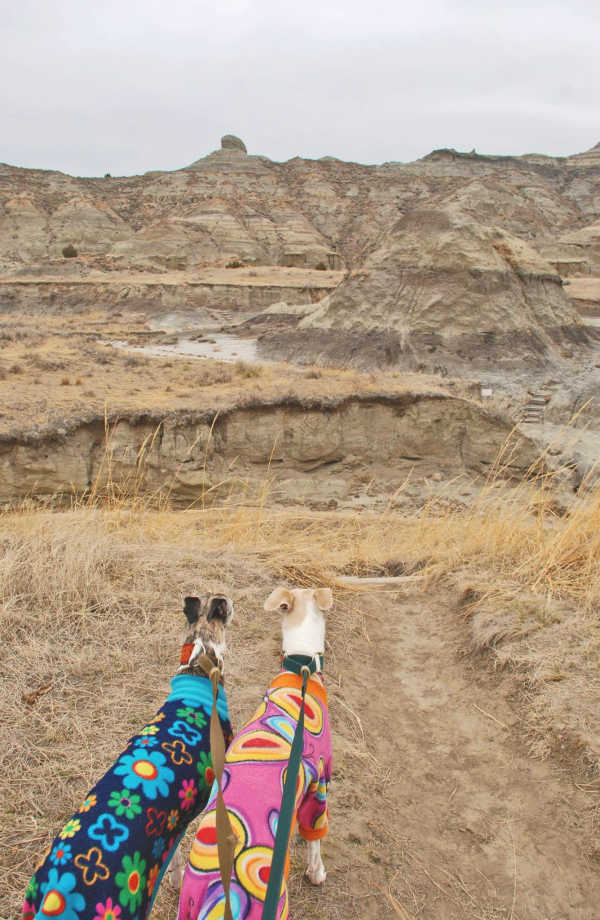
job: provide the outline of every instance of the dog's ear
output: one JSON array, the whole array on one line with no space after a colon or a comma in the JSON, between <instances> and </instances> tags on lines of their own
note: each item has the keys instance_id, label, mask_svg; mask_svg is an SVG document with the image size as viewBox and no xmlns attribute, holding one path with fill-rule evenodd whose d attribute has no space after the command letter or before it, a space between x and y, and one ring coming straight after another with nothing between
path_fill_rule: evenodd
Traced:
<instances>
[{"instance_id":1,"label":"dog's ear","mask_svg":"<svg viewBox=\"0 0 600 920\"><path fill-rule=\"evenodd\" d=\"M184 613L190 625L194 624L198 621L200 609L200 599L195 596L188 596L184 598Z\"/></svg>"},{"instance_id":2,"label":"dog's ear","mask_svg":"<svg viewBox=\"0 0 600 920\"><path fill-rule=\"evenodd\" d=\"M317 605L321 611L329 610L333 604L333 597L331 588L319 588L314 590L314 597Z\"/></svg>"},{"instance_id":3,"label":"dog's ear","mask_svg":"<svg viewBox=\"0 0 600 920\"><path fill-rule=\"evenodd\" d=\"M268 597L264 604L264 611L273 611L279 609L281 612L286 613L292 609L294 601L294 596L289 590L283 587L278 587Z\"/></svg>"},{"instance_id":4,"label":"dog's ear","mask_svg":"<svg viewBox=\"0 0 600 920\"><path fill-rule=\"evenodd\" d=\"M215 596L210 599L208 612L207 615L207 622L210 622L214 619L220 620L222 623L226 624L232 611L232 605L230 600L224 596Z\"/></svg>"}]
</instances>

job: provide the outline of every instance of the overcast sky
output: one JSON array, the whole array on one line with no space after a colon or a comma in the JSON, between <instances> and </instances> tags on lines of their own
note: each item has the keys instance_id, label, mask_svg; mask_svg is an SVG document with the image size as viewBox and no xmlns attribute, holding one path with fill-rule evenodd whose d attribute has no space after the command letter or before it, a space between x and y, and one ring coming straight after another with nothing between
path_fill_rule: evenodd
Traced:
<instances>
[{"instance_id":1,"label":"overcast sky","mask_svg":"<svg viewBox=\"0 0 600 920\"><path fill-rule=\"evenodd\" d=\"M219 147L222 133L241 135L251 153L263 154L275 160L329 155L366 163L413 160L440 146L491 153L541 152L560 156L588 149L600 140L598 89L600 85L599 0L561 2L506 0L252 0L9 0L3 5L0 64L0 161L29 167L58 169L76 175L123 175L181 167Z\"/></svg>"}]
</instances>

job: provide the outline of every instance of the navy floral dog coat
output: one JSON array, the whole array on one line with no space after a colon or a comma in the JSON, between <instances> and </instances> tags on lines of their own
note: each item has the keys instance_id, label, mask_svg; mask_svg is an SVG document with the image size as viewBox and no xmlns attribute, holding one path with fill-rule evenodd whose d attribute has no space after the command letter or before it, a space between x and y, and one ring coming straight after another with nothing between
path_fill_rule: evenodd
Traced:
<instances>
[{"instance_id":1,"label":"navy floral dog coat","mask_svg":"<svg viewBox=\"0 0 600 920\"><path fill-rule=\"evenodd\" d=\"M75 815L66 823L45 854L27 889L22 913L25 920L144 920L150 912L158 886L178 843L188 824L205 806L214 778L210 756L209 726L212 703L212 686L208 678L182 673L172 679L170 696L156 715L129 743L115 763L90 792ZM216 706L227 746L232 736L224 688L220 687Z\"/></svg>"}]
</instances>

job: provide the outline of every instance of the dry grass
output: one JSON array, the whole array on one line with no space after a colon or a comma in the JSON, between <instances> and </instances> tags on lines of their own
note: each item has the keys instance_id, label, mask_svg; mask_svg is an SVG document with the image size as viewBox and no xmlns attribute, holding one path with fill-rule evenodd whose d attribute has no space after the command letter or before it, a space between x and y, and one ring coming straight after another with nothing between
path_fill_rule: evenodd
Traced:
<instances>
[{"instance_id":1,"label":"dry grass","mask_svg":"<svg viewBox=\"0 0 600 920\"><path fill-rule=\"evenodd\" d=\"M278 660L275 636L271 653L264 647L264 619L255 615L273 584L274 575L222 543L217 550L204 545L203 530L196 527L198 514L172 516L165 513L84 507L61 513L20 512L3 515L0 560L0 638L3 650L3 666L0 678L0 724L2 781L0 917L14 917L37 856L89 788L110 765L129 737L162 702L177 658L183 620L181 598L190 591L227 590L236 600L236 622L230 638L231 715L237 725L260 695ZM330 619L330 628L351 641L353 616L343 609ZM166 885L154 916L162 918L173 915L174 897ZM134 689L131 685L131 672L139 675Z\"/></svg>"},{"instance_id":2,"label":"dry grass","mask_svg":"<svg viewBox=\"0 0 600 920\"><path fill-rule=\"evenodd\" d=\"M508 486L502 476L512 459L506 446L504 457L500 457L472 506L443 505L433 498L418 515L407 516L394 510L396 495L390 497L387 508L381 513L348 511L328 512L267 507L269 480L255 490L208 507L191 507L185 514L202 546L219 551L225 545L237 554L260 562L276 572L312 573L314 582L339 575L423 569L431 576L470 573L481 581L489 573L496 588L487 590L486 597L510 598L525 594L576 602L590 613L600 604L600 486L579 492L566 511L556 502L554 488L564 471L547 471L542 456L520 483ZM160 514L141 518L144 534L156 530L177 542L182 532L182 513L162 509ZM146 507L149 498L137 490L137 507ZM115 495L112 503L123 501L122 495ZM137 527L135 517L127 527ZM191 540L187 527L183 539Z\"/></svg>"},{"instance_id":3,"label":"dry grass","mask_svg":"<svg viewBox=\"0 0 600 920\"><path fill-rule=\"evenodd\" d=\"M2 827L0 917L14 916L37 855L84 793L108 767L129 737L163 701L176 657L183 622L180 597L191 590L226 587L237 597L238 615L243 623L247 601L239 567L231 556L175 546L143 537L140 543L128 526L127 512L108 514L83 508L61 515L24 513L3 518L0 570L1 633L3 664L0 680L0 724L2 728L2 800L0 823ZM245 567L243 581L265 594L264 577ZM134 691L129 684L132 670L141 676ZM237 666L244 673L244 652L238 655Z\"/></svg>"},{"instance_id":4,"label":"dry grass","mask_svg":"<svg viewBox=\"0 0 600 920\"><path fill-rule=\"evenodd\" d=\"M242 405L250 399L276 399L284 393L301 398L341 396L373 392L442 392L439 380L416 374L367 374L330 368L311 373L289 365L256 366L243 361L228 363L210 359L163 358L129 353L101 342L129 340L142 345L145 326L139 316L114 318L106 314L91 313L74 317L48 316L24 317L0 324L0 340L3 346L0 367L0 433L40 425L49 425L91 414L102 414L107 404L114 413L125 415L148 410L155 412L187 409L201 411ZM85 394L70 384L74 379L87 383ZM12 373L19 374L17 388ZM458 384L452 395L462 393Z\"/></svg>"},{"instance_id":5,"label":"dry grass","mask_svg":"<svg viewBox=\"0 0 600 920\"><path fill-rule=\"evenodd\" d=\"M524 723L533 752L543 757L558 749L597 770L600 765L597 670L600 663L600 630L597 623L600 600L600 487L580 493L566 512L558 513L553 493L555 474L544 472L540 461L538 474L510 489L498 478L503 464L500 459L474 505L457 510L430 502L421 513L409 516L393 511L392 501L384 513L326 512L266 507L266 485L251 503L247 494L243 503L233 499L216 507L177 512L164 511L127 522L129 532L160 540L219 553L225 549L254 567L296 584L337 584L338 574L391 574L419 571L424 575L424 590L448 592L449 585L462 590L459 610L470 622L473 646L490 652L499 667L508 667L521 676L529 701Z\"/></svg>"},{"instance_id":6,"label":"dry grass","mask_svg":"<svg viewBox=\"0 0 600 920\"><path fill-rule=\"evenodd\" d=\"M193 271L171 271L159 273L150 273L91 271L83 277L70 273L62 277L55 275L41 275L34 277L26 277L7 274L0 276L0 284L34 285L39 283L56 284L106 285L109 289L114 285L119 286L135 284L143 284L174 286L189 284L237 285L242 286L273 286L299 288L333 288L345 277L345 272L330 270L324 271L305 268L289 268L277 266L264 266L244 267L232 269L225 267L207 266Z\"/></svg>"},{"instance_id":7,"label":"dry grass","mask_svg":"<svg viewBox=\"0 0 600 920\"><path fill-rule=\"evenodd\" d=\"M0 917L13 915L37 854L149 713L162 702L179 641L181 595L192 590L227 590L236 600L241 640L233 635L230 661L234 720L239 723L239 705L260 691L276 660L264 656L263 625L255 613L274 581L282 579L300 584L335 583L338 573L422 569L426 577L423 592L448 591L449 578L466 586L463 609L479 645L492 648L499 664L521 670L530 695L527 727L539 754L552 750L551 737L579 741L594 762L600 757L596 733L597 697L594 692L600 648L597 612L600 598L600 490L581 496L563 516L555 513L547 475L509 491L492 476L473 507L453 512L428 506L419 516L405 517L391 508L380 514L315 512L266 506L267 486L241 503L233 498L219 506L177 512L113 494L109 502L93 494L85 505L58 514L25 508L1 516L0 590L3 666L0 681L0 714L3 782ZM352 593L338 588L338 604L328 630L337 654L350 653L353 637L365 628L352 607ZM382 878L381 909L402 916L408 912ZM166 889L157 904L156 920L173 915L174 898ZM348 714L348 745L360 745L360 721ZM131 667L145 678L131 691ZM300 889L297 893L317 913L317 902Z\"/></svg>"}]
</instances>

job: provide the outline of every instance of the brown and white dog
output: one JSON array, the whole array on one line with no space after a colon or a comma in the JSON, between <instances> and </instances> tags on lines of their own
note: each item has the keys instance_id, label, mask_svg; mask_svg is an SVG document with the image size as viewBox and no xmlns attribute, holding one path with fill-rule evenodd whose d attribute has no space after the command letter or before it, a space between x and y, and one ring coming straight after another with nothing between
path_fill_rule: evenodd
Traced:
<instances>
[{"instance_id":1,"label":"brown and white dog","mask_svg":"<svg viewBox=\"0 0 600 920\"><path fill-rule=\"evenodd\" d=\"M282 613L283 668L271 683L254 716L234 738L226 754L223 781L223 797L235 839L233 863L229 892L232 915L236 920L260 920L263 911L286 770L300 710L302 678L291 667L296 664L285 656L304 656L314 663L315 671L307 682L303 751L296 789L295 818L300 834L307 841L308 855L306 875L313 884L320 885L327 879L319 843L328 830L327 785L331 776L331 741L326 692L321 673L325 639L325 612L331 608L333 601L331 589L288 589L282 586L273 591L264 604L265 611ZM216 791L214 787L193 842L180 896L178 920L202 920L222 915L225 897L220 874L216 838ZM284 883L276 914L282 920L288 916L287 887Z\"/></svg>"},{"instance_id":2,"label":"brown and white dog","mask_svg":"<svg viewBox=\"0 0 600 920\"><path fill-rule=\"evenodd\" d=\"M99 920L142 920L148 916L159 884L186 827L206 803L213 779L210 757L209 728L214 690L206 672L221 664L226 650L225 631L233 615L232 601L222 594L200 597L185 597L184 608L187 624L178 672L171 682L171 691L164 705L131 740L110 769L89 792L78 811L65 824L43 856L28 887L22 912L23 920ZM224 689L220 685L216 702L220 725L227 742L232 737Z\"/></svg>"}]
</instances>

